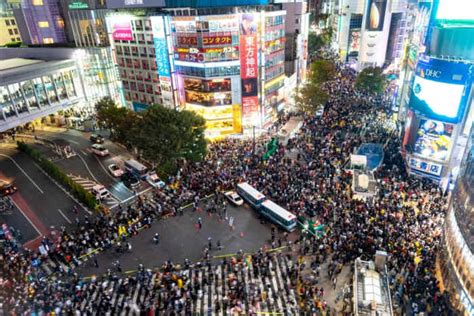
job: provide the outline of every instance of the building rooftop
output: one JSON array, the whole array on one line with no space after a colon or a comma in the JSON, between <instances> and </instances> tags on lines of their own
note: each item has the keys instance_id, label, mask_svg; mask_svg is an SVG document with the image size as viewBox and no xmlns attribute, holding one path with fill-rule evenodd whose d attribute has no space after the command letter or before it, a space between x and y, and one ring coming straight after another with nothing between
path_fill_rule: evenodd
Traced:
<instances>
[{"instance_id":1,"label":"building rooftop","mask_svg":"<svg viewBox=\"0 0 474 316\"><path fill-rule=\"evenodd\" d=\"M39 60L20 58L9 58L11 59L0 60L0 71L21 67L44 62L43 60Z\"/></svg>"},{"instance_id":2,"label":"building rooftop","mask_svg":"<svg viewBox=\"0 0 474 316\"><path fill-rule=\"evenodd\" d=\"M354 300L355 316L370 316L374 315L385 316L392 316L393 314L390 293L386 271L377 271L373 261L364 261L359 258L355 260L354 279Z\"/></svg>"},{"instance_id":3,"label":"building rooftop","mask_svg":"<svg viewBox=\"0 0 474 316\"><path fill-rule=\"evenodd\" d=\"M38 59L11 58L9 59L0 60L0 76L2 85L10 84L47 75L66 68L76 68L76 62L72 59L57 60L51 61L46 61Z\"/></svg>"}]
</instances>

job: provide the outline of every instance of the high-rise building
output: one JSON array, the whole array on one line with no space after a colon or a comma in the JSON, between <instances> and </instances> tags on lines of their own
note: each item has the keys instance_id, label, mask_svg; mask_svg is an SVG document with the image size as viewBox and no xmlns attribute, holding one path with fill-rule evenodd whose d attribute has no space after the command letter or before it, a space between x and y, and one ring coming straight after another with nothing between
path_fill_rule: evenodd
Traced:
<instances>
[{"instance_id":1,"label":"high-rise building","mask_svg":"<svg viewBox=\"0 0 474 316\"><path fill-rule=\"evenodd\" d=\"M431 4L424 1L420 4L417 19L430 20L419 25L415 24L425 36L419 37L420 33L416 30L412 33L414 41L408 48L406 73L402 77L406 86L402 88L400 103L402 115L405 120L405 124L402 148L410 174L429 178L437 182L446 190L456 178L474 116L473 98L474 64L474 41L465 40L474 37L474 11L468 9L473 3L467 0L458 0L458 5L452 6L452 2L441 0ZM432 5L432 9L427 19L428 9Z\"/></svg>"},{"instance_id":2,"label":"high-rise building","mask_svg":"<svg viewBox=\"0 0 474 316\"><path fill-rule=\"evenodd\" d=\"M288 103L288 92L284 83L292 82L294 87L305 78L306 67L308 20L307 5L303 2L286 2L270 5L261 5L263 1L254 1L253 5L234 7L223 4L196 2L190 7L180 7L186 1L172 4L166 8L155 8L154 13L150 10L138 10L134 11L120 10L107 15L107 28L122 82L124 95L127 105L138 111L152 104L160 104L168 107L195 111L206 119L207 137L214 138L250 130L254 127L265 128L275 121L279 112L283 111ZM289 15L292 20L290 29L285 27ZM285 51L288 41L292 47ZM115 2L106 4L115 7ZM120 2L117 7L125 6ZM160 2L153 5L160 6Z\"/></svg>"},{"instance_id":3,"label":"high-rise building","mask_svg":"<svg viewBox=\"0 0 474 316\"><path fill-rule=\"evenodd\" d=\"M336 33L337 49L343 61L351 63L355 68L360 69L370 66L382 66L393 63L395 68L400 64L402 58L405 38L408 36L407 31L407 20L410 14L410 0L396 0L392 1L382 0L343 0L339 3L338 10L338 19L336 29Z\"/></svg>"},{"instance_id":4,"label":"high-rise building","mask_svg":"<svg viewBox=\"0 0 474 316\"><path fill-rule=\"evenodd\" d=\"M460 169L458 178L452 196L445 225L442 252L441 269L443 282L445 289L449 295L452 305L457 311L459 315L469 316L474 314L474 205L474 125L471 125L471 133Z\"/></svg>"},{"instance_id":5,"label":"high-rise building","mask_svg":"<svg viewBox=\"0 0 474 316\"><path fill-rule=\"evenodd\" d=\"M21 42L21 37L13 12L13 8L15 5L15 3L11 3L6 0L0 0L0 47L8 43L17 42Z\"/></svg>"},{"instance_id":6,"label":"high-rise building","mask_svg":"<svg viewBox=\"0 0 474 316\"><path fill-rule=\"evenodd\" d=\"M23 42L28 45L38 45L60 43L66 43L67 41L65 29L65 22L62 15L61 16L59 1L57 0L21 0L19 8L14 8L14 13Z\"/></svg>"}]
</instances>

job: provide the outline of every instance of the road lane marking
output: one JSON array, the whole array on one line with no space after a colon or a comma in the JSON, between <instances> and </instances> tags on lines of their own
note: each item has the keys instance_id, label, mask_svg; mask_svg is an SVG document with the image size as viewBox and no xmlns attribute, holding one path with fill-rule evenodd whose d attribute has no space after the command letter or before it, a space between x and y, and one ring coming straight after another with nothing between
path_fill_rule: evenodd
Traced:
<instances>
[{"instance_id":1,"label":"road lane marking","mask_svg":"<svg viewBox=\"0 0 474 316\"><path fill-rule=\"evenodd\" d=\"M58 209L58 210L60 213L65 219L69 224L72 224L72 221L60 210L62 209Z\"/></svg>"},{"instance_id":2,"label":"road lane marking","mask_svg":"<svg viewBox=\"0 0 474 316\"><path fill-rule=\"evenodd\" d=\"M81 150L80 152L85 155L87 155L87 153L85 151Z\"/></svg>"},{"instance_id":3,"label":"road lane marking","mask_svg":"<svg viewBox=\"0 0 474 316\"><path fill-rule=\"evenodd\" d=\"M0 154L0 156L6 157L6 158L10 159L21 172L29 179L32 183L41 193L41 194L45 194L44 193L41 189L36 183L26 172L13 158L9 156L4 154Z\"/></svg>"},{"instance_id":4,"label":"road lane marking","mask_svg":"<svg viewBox=\"0 0 474 316\"><path fill-rule=\"evenodd\" d=\"M80 143L76 141L68 139L66 140L77 145L80 145Z\"/></svg>"},{"instance_id":5,"label":"road lane marking","mask_svg":"<svg viewBox=\"0 0 474 316\"><path fill-rule=\"evenodd\" d=\"M13 199L11 199L13 203L17 208L20 212L27 220L40 236L42 236L43 235L36 225L32 222L32 221L24 212Z\"/></svg>"},{"instance_id":6,"label":"road lane marking","mask_svg":"<svg viewBox=\"0 0 474 316\"><path fill-rule=\"evenodd\" d=\"M99 164L102 168L107 176L112 179L115 183L119 183L117 182L119 181L112 176L110 174L103 164L102 163L100 159L95 155L94 155L96 159L99 163Z\"/></svg>"},{"instance_id":7,"label":"road lane marking","mask_svg":"<svg viewBox=\"0 0 474 316\"><path fill-rule=\"evenodd\" d=\"M84 211L88 213L90 215L94 214L93 213L87 209L87 207L76 198L67 190L62 186L58 184L56 180L55 180L48 174L38 165L34 162L34 165L46 176L61 190L75 202L82 207Z\"/></svg>"},{"instance_id":8,"label":"road lane marking","mask_svg":"<svg viewBox=\"0 0 474 316\"><path fill-rule=\"evenodd\" d=\"M84 164L89 173L94 180L98 183L100 183L95 177L91 171L88 165L84 159L80 154L76 155L79 157Z\"/></svg>"}]
</instances>

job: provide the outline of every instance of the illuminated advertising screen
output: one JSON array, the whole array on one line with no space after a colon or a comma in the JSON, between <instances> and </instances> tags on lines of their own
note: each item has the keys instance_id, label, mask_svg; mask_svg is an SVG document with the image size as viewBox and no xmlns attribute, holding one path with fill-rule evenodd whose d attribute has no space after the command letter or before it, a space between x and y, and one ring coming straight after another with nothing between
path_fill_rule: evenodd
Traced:
<instances>
[{"instance_id":1,"label":"illuminated advertising screen","mask_svg":"<svg viewBox=\"0 0 474 316\"><path fill-rule=\"evenodd\" d=\"M386 5L386 0L369 0L368 3L367 13L366 20L366 29L369 31L381 31L383 28L384 20Z\"/></svg>"},{"instance_id":2,"label":"illuminated advertising screen","mask_svg":"<svg viewBox=\"0 0 474 316\"><path fill-rule=\"evenodd\" d=\"M416 67L409 106L413 109L421 113L430 118L448 122L455 123L462 119L466 103L467 94L465 92L466 83L470 80L469 75L469 65L465 64L430 58L421 56L419 61Z\"/></svg>"},{"instance_id":3,"label":"illuminated advertising screen","mask_svg":"<svg viewBox=\"0 0 474 316\"><path fill-rule=\"evenodd\" d=\"M348 53L350 54L355 52L359 52L360 48L360 34L361 34L360 30L351 30L349 36L349 46Z\"/></svg>"},{"instance_id":4,"label":"illuminated advertising screen","mask_svg":"<svg viewBox=\"0 0 474 316\"><path fill-rule=\"evenodd\" d=\"M422 119L420 122L419 128L417 132L416 140L414 146L414 153L419 156L424 158L437 160L440 161L445 161L449 156L452 141L453 125L451 124L433 120Z\"/></svg>"},{"instance_id":5,"label":"illuminated advertising screen","mask_svg":"<svg viewBox=\"0 0 474 316\"><path fill-rule=\"evenodd\" d=\"M412 43L416 45L424 45L427 31L430 19L432 4L430 1L420 1L418 5L417 12L414 25L413 26L413 30Z\"/></svg>"},{"instance_id":6,"label":"illuminated advertising screen","mask_svg":"<svg viewBox=\"0 0 474 316\"><path fill-rule=\"evenodd\" d=\"M131 23L130 22L130 18L126 17L114 17L112 22L111 20L112 26L112 34L113 40L117 40L132 41L133 39Z\"/></svg>"},{"instance_id":7,"label":"illuminated advertising screen","mask_svg":"<svg viewBox=\"0 0 474 316\"><path fill-rule=\"evenodd\" d=\"M251 125L255 120L259 113L258 98L258 57L257 34L257 16L253 14L241 14L240 30L241 34L240 39L241 60L242 108L242 114L244 125Z\"/></svg>"},{"instance_id":8,"label":"illuminated advertising screen","mask_svg":"<svg viewBox=\"0 0 474 316\"><path fill-rule=\"evenodd\" d=\"M437 9L436 14L436 19L447 20L455 20L474 21L474 1L470 0L439 0Z\"/></svg>"}]
</instances>

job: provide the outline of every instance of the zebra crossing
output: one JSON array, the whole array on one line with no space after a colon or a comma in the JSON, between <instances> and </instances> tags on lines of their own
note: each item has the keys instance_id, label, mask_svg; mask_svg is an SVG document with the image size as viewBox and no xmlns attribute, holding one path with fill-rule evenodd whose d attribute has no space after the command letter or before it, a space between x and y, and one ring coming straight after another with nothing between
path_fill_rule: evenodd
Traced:
<instances>
[{"instance_id":1,"label":"zebra crossing","mask_svg":"<svg viewBox=\"0 0 474 316\"><path fill-rule=\"evenodd\" d=\"M268 269L268 273L261 273L261 269L256 266L256 272L252 264L241 263L236 266L231 264L219 264L214 266L190 267L181 270L177 273L185 280L184 288L194 289L196 295L192 295L182 299L183 305L176 309L174 303L177 298L170 300L170 295L165 284L175 273L164 273L138 272L136 276L125 278L113 277L97 282L81 283L81 300L75 302L75 308L84 314L99 313L106 315L138 315L152 311L159 314L188 315L214 315L218 316L233 315L238 309L240 313L245 315L277 313L287 315L300 315L296 294L289 280L290 269L292 265L291 260L287 256L272 256L265 264ZM231 304L230 299L235 293L237 283L244 285L244 300L238 304Z\"/></svg>"},{"instance_id":2,"label":"zebra crossing","mask_svg":"<svg viewBox=\"0 0 474 316\"><path fill-rule=\"evenodd\" d=\"M71 174L67 175L75 182L84 188L85 190L90 191L94 186L98 184L98 183L92 180ZM119 203L119 200L116 198L111 194L109 196L101 201L102 204L108 208L113 207Z\"/></svg>"}]
</instances>

